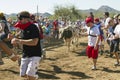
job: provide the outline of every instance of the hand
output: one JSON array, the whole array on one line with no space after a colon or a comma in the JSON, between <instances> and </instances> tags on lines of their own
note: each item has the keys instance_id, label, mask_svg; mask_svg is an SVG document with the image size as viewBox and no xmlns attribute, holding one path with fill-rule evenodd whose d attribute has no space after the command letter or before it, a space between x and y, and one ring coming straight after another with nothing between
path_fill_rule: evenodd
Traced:
<instances>
[{"instance_id":1,"label":"hand","mask_svg":"<svg viewBox=\"0 0 120 80\"><path fill-rule=\"evenodd\" d=\"M18 41L18 39L17 38L13 38L11 41L11 44L16 45L17 45Z\"/></svg>"},{"instance_id":2,"label":"hand","mask_svg":"<svg viewBox=\"0 0 120 80\"><path fill-rule=\"evenodd\" d=\"M94 48L94 50L97 50L98 49L98 45L95 45Z\"/></svg>"},{"instance_id":3,"label":"hand","mask_svg":"<svg viewBox=\"0 0 120 80\"><path fill-rule=\"evenodd\" d=\"M108 38L108 40L112 41L114 39L112 38Z\"/></svg>"},{"instance_id":4,"label":"hand","mask_svg":"<svg viewBox=\"0 0 120 80\"><path fill-rule=\"evenodd\" d=\"M111 41L115 39L115 36L111 36L113 37L111 37L107 39Z\"/></svg>"},{"instance_id":5,"label":"hand","mask_svg":"<svg viewBox=\"0 0 120 80\"><path fill-rule=\"evenodd\" d=\"M19 56L15 55L14 57L10 58L12 61L15 61L19 59Z\"/></svg>"},{"instance_id":6,"label":"hand","mask_svg":"<svg viewBox=\"0 0 120 80\"><path fill-rule=\"evenodd\" d=\"M10 33L9 33L7 37L7 39L12 40L14 37L14 35Z\"/></svg>"}]
</instances>

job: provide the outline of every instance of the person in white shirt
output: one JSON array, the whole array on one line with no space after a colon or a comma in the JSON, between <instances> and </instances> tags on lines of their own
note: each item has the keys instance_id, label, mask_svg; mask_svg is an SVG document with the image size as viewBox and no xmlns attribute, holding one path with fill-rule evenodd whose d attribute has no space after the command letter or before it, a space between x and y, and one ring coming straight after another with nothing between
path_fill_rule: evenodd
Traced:
<instances>
[{"instance_id":1,"label":"person in white shirt","mask_svg":"<svg viewBox=\"0 0 120 80\"><path fill-rule=\"evenodd\" d=\"M120 37L120 16L118 16L118 24L115 29L114 32L116 34L116 38Z\"/></svg>"},{"instance_id":2,"label":"person in white shirt","mask_svg":"<svg viewBox=\"0 0 120 80\"><path fill-rule=\"evenodd\" d=\"M120 38L120 16L118 16L118 24L115 28L114 31L115 35L113 35L112 40ZM116 53L114 53L116 57L117 61L115 64L116 65L120 65L119 60L119 55L116 51Z\"/></svg>"},{"instance_id":3,"label":"person in white shirt","mask_svg":"<svg viewBox=\"0 0 120 80\"><path fill-rule=\"evenodd\" d=\"M109 22L111 18L109 16L109 12L104 12L105 22L104 20L105 29L108 29L109 27Z\"/></svg>"}]
</instances>

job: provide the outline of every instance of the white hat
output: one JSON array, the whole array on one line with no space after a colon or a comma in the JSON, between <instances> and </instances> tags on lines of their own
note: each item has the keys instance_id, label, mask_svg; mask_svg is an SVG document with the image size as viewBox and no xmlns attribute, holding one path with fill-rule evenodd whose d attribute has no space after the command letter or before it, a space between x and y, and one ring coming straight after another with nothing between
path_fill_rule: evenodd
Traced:
<instances>
[{"instance_id":1,"label":"white hat","mask_svg":"<svg viewBox=\"0 0 120 80\"><path fill-rule=\"evenodd\" d=\"M118 19L120 19L120 16L118 16Z\"/></svg>"}]
</instances>

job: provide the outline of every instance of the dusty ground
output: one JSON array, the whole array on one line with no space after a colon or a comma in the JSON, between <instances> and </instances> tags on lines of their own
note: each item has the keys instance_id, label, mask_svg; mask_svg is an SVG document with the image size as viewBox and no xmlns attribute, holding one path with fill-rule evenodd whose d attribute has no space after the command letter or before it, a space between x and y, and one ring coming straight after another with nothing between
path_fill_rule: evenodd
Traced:
<instances>
[{"instance_id":1,"label":"dusty ground","mask_svg":"<svg viewBox=\"0 0 120 80\"><path fill-rule=\"evenodd\" d=\"M46 59L44 61L40 62L39 71L38 69L39 80L45 80L49 79L51 80L55 79L66 80L71 80L75 79L80 80L120 80L120 66L116 67L114 66L115 58L107 58L106 59L105 54L101 56L99 55L97 66L97 70L96 71L92 71L91 69L92 65L92 60L87 58L85 54L85 49L87 45L87 38L84 38L80 39L80 45L75 51L67 53L66 51L66 47L60 42L54 42L50 44L55 44L48 47L47 48L46 55ZM13 62L7 58L6 57L2 60L4 60L5 64L0 66L0 80L23 80L23 79L19 77L19 67L17 63L18 62ZM105 51L108 47L106 44L105 49Z\"/></svg>"}]
</instances>

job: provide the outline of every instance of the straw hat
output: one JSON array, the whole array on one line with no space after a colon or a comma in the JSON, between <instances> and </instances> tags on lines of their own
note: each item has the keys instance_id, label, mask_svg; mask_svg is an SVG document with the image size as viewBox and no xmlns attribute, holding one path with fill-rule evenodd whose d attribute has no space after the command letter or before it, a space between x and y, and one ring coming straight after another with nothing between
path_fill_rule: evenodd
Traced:
<instances>
[{"instance_id":1,"label":"straw hat","mask_svg":"<svg viewBox=\"0 0 120 80\"><path fill-rule=\"evenodd\" d=\"M4 13L2 12L0 12L0 17L4 17Z\"/></svg>"}]
</instances>

